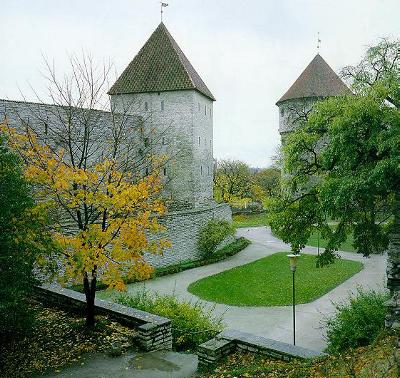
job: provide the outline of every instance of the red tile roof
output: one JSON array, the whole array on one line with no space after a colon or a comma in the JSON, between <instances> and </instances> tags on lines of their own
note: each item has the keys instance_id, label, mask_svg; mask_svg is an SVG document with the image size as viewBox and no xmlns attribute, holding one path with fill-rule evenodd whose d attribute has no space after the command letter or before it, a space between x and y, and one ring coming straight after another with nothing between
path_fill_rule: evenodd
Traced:
<instances>
[{"instance_id":1,"label":"red tile roof","mask_svg":"<svg viewBox=\"0 0 400 378\"><path fill-rule=\"evenodd\" d=\"M110 94L120 94L171 91L176 90L195 89L212 100L216 100L169 32L163 23L159 25L139 52L130 63L108 92Z\"/></svg>"}]
</instances>

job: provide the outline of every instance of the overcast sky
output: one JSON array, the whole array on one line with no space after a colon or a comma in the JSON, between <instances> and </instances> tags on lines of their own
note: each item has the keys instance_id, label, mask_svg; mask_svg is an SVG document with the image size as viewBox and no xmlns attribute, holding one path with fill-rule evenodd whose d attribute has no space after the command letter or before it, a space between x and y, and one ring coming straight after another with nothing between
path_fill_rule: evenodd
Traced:
<instances>
[{"instance_id":1,"label":"overcast sky","mask_svg":"<svg viewBox=\"0 0 400 378\"><path fill-rule=\"evenodd\" d=\"M299 75L316 53L317 31L322 39L321 54L337 73L344 65L357 63L368 45L374 44L382 37L400 38L400 0L168 0L169 7L165 8L164 23L217 99L214 108L214 157L240 159L254 166L267 166L279 142L277 101ZM28 85L41 93L46 83L41 75L44 70L43 55L55 61L58 72L66 71L68 54L89 51L97 61L110 60L115 64L117 73L121 73L160 22L160 3L156 0L1 0L1 12L0 35L2 55L0 74L0 98L21 99L20 90L28 100L36 100Z\"/></svg>"}]
</instances>

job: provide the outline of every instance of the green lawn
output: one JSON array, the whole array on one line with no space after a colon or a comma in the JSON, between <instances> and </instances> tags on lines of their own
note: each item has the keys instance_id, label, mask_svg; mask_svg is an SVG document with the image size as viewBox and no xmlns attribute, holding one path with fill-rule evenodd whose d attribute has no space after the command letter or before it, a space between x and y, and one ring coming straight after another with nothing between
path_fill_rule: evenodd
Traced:
<instances>
[{"instance_id":1,"label":"green lawn","mask_svg":"<svg viewBox=\"0 0 400 378\"><path fill-rule=\"evenodd\" d=\"M352 247L353 239L352 235L350 235L346 241L340 246L339 250L343 251L354 252L355 250L353 246ZM318 245L318 232L314 232L309 239L307 245L317 247ZM320 238L319 242L319 246L323 248L326 247L327 242L323 239Z\"/></svg>"},{"instance_id":2,"label":"green lawn","mask_svg":"<svg viewBox=\"0 0 400 378\"><path fill-rule=\"evenodd\" d=\"M266 215L265 213L263 214L236 215L233 216L233 223L236 228L245 227L250 227L267 226ZM352 245L353 241L352 235L341 245L340 250L345 251L353 252L355 251ZM318 232L314 232L308 241L307 245L317 247L318 245ZM320 247L324 248L326 246L326 242L324 239L320 239Z\"/></svg>"},{"instance_id":3,"label":"green lawn","mask_svg":"<svg viewBox=\"0 0 400 378\"><path fill-rule=\"evenodd\" d=\"M234 215L233 218L233 223L236 228L245 227L249 227L266 226L267 224L266 217L266 213L262 213L260 214L238 215Z\"/></svg>"},{"instance_id":4,"label":"green lawn","mask_svg":"<svg viewBox=\"0 0 400 378\"><path fill-rule=\"evenodd\" d=\"M280 252L248 264L225 271L215 275L204 278L193 283L187 288L189 292L203 299L214 302L240 306L267 306L288 305L292 303L292 274L289 267L287 252ZM298 261L298 266L296 274L296 303L304 303L311 302L334 288L364 268L362 263L343 259L338 259L330 266L322 268L315 268L315 256L302 254Z\"/></svg>"}]
</instances>

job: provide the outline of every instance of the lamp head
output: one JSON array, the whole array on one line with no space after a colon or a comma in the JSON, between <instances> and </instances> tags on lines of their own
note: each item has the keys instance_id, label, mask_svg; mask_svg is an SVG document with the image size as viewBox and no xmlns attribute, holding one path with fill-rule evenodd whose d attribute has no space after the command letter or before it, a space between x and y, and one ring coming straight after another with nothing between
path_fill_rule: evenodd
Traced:
<instances>
[{"instance_id":1,"label":"lamp head","mask_svg":"<svg viewBox=\"0 0 400 378\"><path fill-rule=\"evenodd\" d=\"M300 255L298 254L290 254L286 256L289 258L290 266L290 268L292 272L295 272L297 267L297 260Z\"/></svg>"}]
</instances>

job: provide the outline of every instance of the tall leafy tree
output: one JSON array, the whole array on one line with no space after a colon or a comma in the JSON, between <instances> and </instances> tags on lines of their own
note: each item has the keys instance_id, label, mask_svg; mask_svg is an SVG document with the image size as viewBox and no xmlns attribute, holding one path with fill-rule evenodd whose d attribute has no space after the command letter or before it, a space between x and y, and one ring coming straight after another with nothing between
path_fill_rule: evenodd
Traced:
<instances>
[{"instance_id":1,"label":"tall leafy tree","mask_svg":"<svg viewBox=\"0 0 400 378\"><path fill-rule=\"evenodd\" d=\"M52 231L54 240L59 248L58 262L63 266L60 277L61 284L69 281L82 282L87 302L87 323L90 327L95 323L94 306L98 275L110 288L124 289L124 280L135 278L145 279L150 276L152 268L143 258L144 252L160 253L171 244L163 237L150 239L148 234L154 234L166 230L158 221L156 215L162 215L166 211L163 201L159 196L162 186L157 171L146 177L138 179L131 172L122 170L117 160L108 158L99 159L91 164L76 166L66 157L62 148L52 147L42 143L35 132L29 128L25 133L5 125L2 130L7 133L10 146L24 158L24 174L28 181L35 186L35 194L40 201L53 209L54 213L63 212L68 213L70 224L53 223ZM49 262L45 259L40 262L45 267Z\"/></svg>"},{"instance_id":2,"label":"tall leafy tree","mask_svg":"<svg viewBox=\"0 0 400 378\"><path fill-rule=\"evenodd\" d=\"M39 255L44 258L50 242L45 230L46 218L42 209L36 206L30 192L30 188L23 175L19 159L9 150L4 141L4 136L0 135L0 340L4 341L24 333L32 323L33 317L28 305L27 300L38 281L33 272L34 264Z\"/></svg>"},{"instance_id":3,"label":"tall leafy tree","mask_svg":"<svg viewBox=\"0 0 400 378\"><path fill-rule=\"evenodd\" d=\"M255 174L254 181L261 189L266 196L270 197L274 196L278 194L280 190L280 178L281 174L279 169L273 167L269 167L261 170Z\"/></svg>"},{"instance_id":4,"label":"tall leafy tree","mask_svg":"<svg viewBox=\"0 0 400 378\"><path fill-rule=\"evenodd\" d=\"M216 169L214 173L214 197L219 201L231 202L233 201L252 197L252 175L249 166L244 162L236 160L222 160L217 162Z\"/></svg>"},{"instance_id":5,"label":"tall leafy tree","mask_svg":"<svg viewBox=\"0 0 400 378\"><path fill-rule=\"evenodd\" d=\"M400 42L384 40L376 46L370 48L358 66L345 68L342 73L352 81L354 96L331 98L317 104L308 120L289 136L284 147L284 168L286 173L282 198L276 202L270 219L273 230L285 241L290 242L295 253L304 247L313 229L318 228L328 243L325 252L319 257L318 264L322 265L333 262L336 251L350 233L354 233L354 246L357 251L366 255L388 249L388 285L394 296L393 304L398 302L400 284L400 96ZM329 218L337 221L335 227L328 223ZM395 317L390 316L392 325L396 323Z\"/></svg>"}]
</instances>

